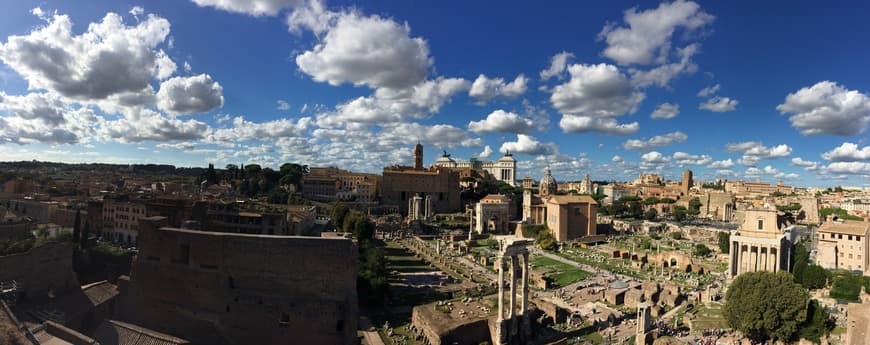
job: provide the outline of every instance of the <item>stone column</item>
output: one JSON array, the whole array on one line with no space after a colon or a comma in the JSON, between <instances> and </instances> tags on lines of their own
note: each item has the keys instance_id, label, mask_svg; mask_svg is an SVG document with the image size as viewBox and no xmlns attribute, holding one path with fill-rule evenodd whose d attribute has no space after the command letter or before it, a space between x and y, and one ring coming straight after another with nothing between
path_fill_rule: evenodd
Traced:
<instances>
[{"instance_id":1,"label":"stone column","mask_svg":"<svg viewBox=\"0 0 870 345\"><path fill-rule=\"evenodd\" d=\"M529 253L527 252L522 254L523 262L522 271L522 280L521 303L522 326L523 336L529 336L531 333L530 323L530 319L528 313L528 305L529 283Z\"/></svg>"},{"instance_id":2,"label":"stone column","mask_svg":"<svg viewBox=\"0 0 870 345\"><path fill-rule=\"evenodd\" d=\"M735 247L736 245L734 241L730 241L729 250L729 276L733 278L737 275L736 255L737 251Z\"/></svg>"},{"instance_id":3,"label":"stone column","mask_svg":"<svg viewBox=\"0 0 870 345\"><path fill-rule=\"evenodd\" d=\"M779 248L776 248L775 259L775 266L774 271L775 273L779 271L780 270L781 258L781 252Z\"/></svg>"},{"instance_id":4,"label":"stone column","mask_svg":"<svg viewBox=\"0 0 870 345\"><path fill-rule=\"evenodd\" d=\"M500 256L496 258L498 268L498 279L497 283L498 291L498 318L499 324L504 318L504 257Z\"/></svg>"},{"instance_id":5,"label":"stone column","mask_svg":"<svg viewBox=\"0 0 870 345\"><path fill-rule=\"evenodd\" d=\"M766 246L759 248L760 263L761 271L767 271L767 266L768 262L767 258L769 253Z\"/></svg>"},{"instance_id":6,"label":"stone column","mask_svg":"<svg viewBox=\"0 0 870 345\"><path fill-rule=\"evenodd\" d=\"M517 256L510 256L510 273L511 277L510 292L510 302L509 307L510 321L511 327L510 334L513 335L517 334L516 302L517 284L517 278L518 260Z\"/></svg>"}]
</instances>

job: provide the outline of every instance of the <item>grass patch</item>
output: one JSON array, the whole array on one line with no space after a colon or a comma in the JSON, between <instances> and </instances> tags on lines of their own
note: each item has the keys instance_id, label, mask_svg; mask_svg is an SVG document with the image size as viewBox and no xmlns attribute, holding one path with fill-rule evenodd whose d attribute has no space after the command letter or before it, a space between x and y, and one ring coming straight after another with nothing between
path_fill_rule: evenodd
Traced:
<instances>
[{"instance_id":1,"label":"grass patch","mask_svg":"<svg viewBox=\"0 0 870 345\"><path fill-rule=\"evenodd\" d=\"M540 271L544 271L544 277L550 280L550 282L554 288L560 288L571 284L591 276L589 272L584 271L571 265L550 258L539 256L535 256L530 260L531 268Z\"/></svg>"},{"instance_id":2,"label":"grass patch","mask_svg":"<svg viewBox=\"0 0 870 345\"><path fill-rule=\"evenodd\" d=\"M839 271L834 273L833 284L830 293L830 297L841 301L856 302L860 301L859 297L862 286L866 287L870 287L870 277L865 277L852 274L848 272Z\"/></svg>"}]
</instances>

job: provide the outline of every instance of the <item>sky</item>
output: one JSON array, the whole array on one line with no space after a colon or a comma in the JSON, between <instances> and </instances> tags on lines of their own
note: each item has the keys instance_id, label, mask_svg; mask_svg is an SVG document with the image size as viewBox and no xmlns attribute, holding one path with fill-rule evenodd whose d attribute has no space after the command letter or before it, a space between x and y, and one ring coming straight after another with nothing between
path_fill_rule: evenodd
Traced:
<instances>
[{"instance_id":1,"label":"sky","mask_svg":"<svg viewBox=\"0 0 870 345\"><path fill-rule=\"evenodd\" d=\"M253 163L275 167L288 162L377 173L390 164L411 165L413 144L423 143L427 165L446 152L456 159L496 160L509 150L518 161L518 176L540 177L548 165L558 181L580 180L587 172L594 180L625 181L647 172L677 180L690 168L698 180L756 180L811 187L870 186L870 20L870 5L861 2L753 1L704 2L446 1L169 0L72 2L43 0L0 2L0 160L174 164L180 167Z\"/></svg>"}]
</instances>

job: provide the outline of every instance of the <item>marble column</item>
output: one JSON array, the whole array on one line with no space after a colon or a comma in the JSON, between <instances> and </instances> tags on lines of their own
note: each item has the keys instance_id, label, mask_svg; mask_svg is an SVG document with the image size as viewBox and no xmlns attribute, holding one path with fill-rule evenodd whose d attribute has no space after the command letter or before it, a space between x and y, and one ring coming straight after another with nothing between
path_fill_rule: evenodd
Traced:
<instances>
[{"instance_id":1,"label":"marble column","mask_svg":"<svg viewBox=\"0 0 870 345\"><path fill-rule=\"evenodd\" d=\"M516 309L517 305L516 301L517 287L517 280L518 260L517 256L510 256L510 272L511 276L510 295L510 319L511 327L510 334L513 335L517 334L517 324Z\"/></svg>"},{"instance_id":2,"label":"marble column","mask_svg":"<svg viewBox=\"0 0 870 345\"><path fill-rule=\"evenodd\" d=\"M736 242L732 241L730 241L729 250L729 276L734 278L737 274L736 255L737 251L735 247L736 247Z\"/></svg>"},{"instance_id":3,"label":"marble column","mask_svg":"<svg viewBox=\"0 0 870 345\"><path fill-rule=\"evenodd\" d=\"M498 289L498 321L501 322L504 318L504 257L498 256L496 260L498 267L498 279L497 283Z\"/></svg>"},{"instance_id":4,"label":"marble column","mask_svg":"<svg viewBox=\"0 0 870 345\"><path fill-rule=\"evenodd\" d=\"M524 336L527 336L531 334L530 321L528 310L528 305L529 283L528 285L529 276L528 272L529 268L529 253L522 253L522 271L522 280L521 303L521 309L523 333Z\"/></svg>"}]
</instances>

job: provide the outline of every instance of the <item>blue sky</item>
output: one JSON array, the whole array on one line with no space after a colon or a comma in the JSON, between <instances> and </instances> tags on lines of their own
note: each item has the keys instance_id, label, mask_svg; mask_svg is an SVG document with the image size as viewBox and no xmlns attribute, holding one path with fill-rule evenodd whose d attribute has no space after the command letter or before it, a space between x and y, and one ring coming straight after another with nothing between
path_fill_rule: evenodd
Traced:
<instances>
[{"instance_id":1,"label":"blue sky","mask_svg":"<svg viewBox=\"0 0 870 345\"><path fill-rule=\"evenodd\" d=\"M599 180L628 180L645 171L676 179L688 168L704 181L717 178L777 181L803 186L870 185L870 58L868 9L854 3L780 2L580 2L331 2L296 0L162 0L158 1L4 2L0 11L0 160L32 159L73 162L146 162L193 166L258 163L272 167L289 161L377 172L386 165L411 163L411 146L419 140L425 145L428 164L444 150L459 158L497 159L508 148L520 162L520 175L541 176L544 166L551 165L558 180L575 180L587 172Z\"/></svg>"}]
</instances>

